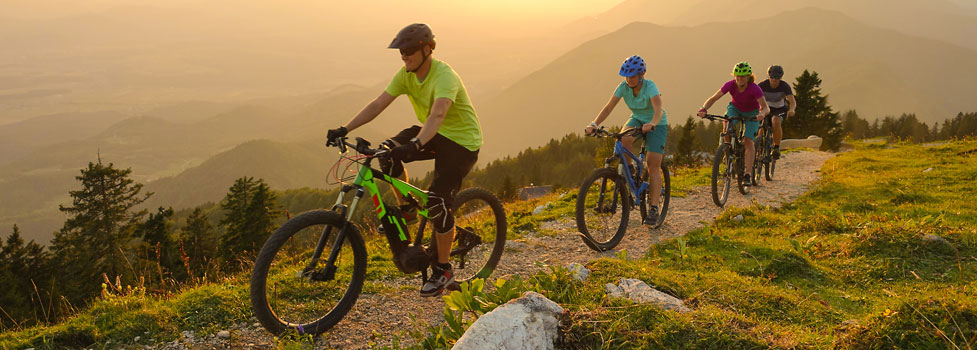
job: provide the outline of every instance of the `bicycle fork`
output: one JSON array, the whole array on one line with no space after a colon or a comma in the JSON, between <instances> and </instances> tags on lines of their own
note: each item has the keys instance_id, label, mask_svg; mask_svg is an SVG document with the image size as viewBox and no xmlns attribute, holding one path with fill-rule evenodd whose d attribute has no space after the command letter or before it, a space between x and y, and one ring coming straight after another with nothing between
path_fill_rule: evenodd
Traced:
<instances>
[{"instance_id":1,"label":"bicycle fork","mask_svg":"<svg viewBox=\"0 0 977 350\"><path fill-rule=\"evenodd\" d=\"M358 188L350 207L346 207L342 202L345 193L353 188L354 186L344 185L332 210L339 212L345 219L343 225L338 234L335 238L334 243L323 269L317 271L316 267L331 233L332 226L327 225L319 237L316 248L307 266L297 273L296 277L305 278L311 281L329 281L334 280L337 269L335 262L342 248L342 244L348 231L347 230L351 223L353 212L351 208L355 208L364 193L363 188Z\"/></svg>"}]
</instances>

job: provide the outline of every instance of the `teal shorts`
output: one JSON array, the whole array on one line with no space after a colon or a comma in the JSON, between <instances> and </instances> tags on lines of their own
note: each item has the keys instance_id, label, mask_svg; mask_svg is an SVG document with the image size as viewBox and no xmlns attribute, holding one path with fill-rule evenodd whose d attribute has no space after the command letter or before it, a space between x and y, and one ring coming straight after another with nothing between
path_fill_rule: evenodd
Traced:
<instances>
[{"instance_id":1,"label":"teal shorts","mask_svg":"<svg viewBox=\"0 0 977 350\"><path fill-rule=\"evenodd\" d=\"M645 144L645 149L650 152L664 154L667 135L667 127L660 125L653 130L644 134ZM634 118L630 118L625 126L629 128L640 128L646 123Z\"/></svg>"},{"instance_id":2,"label":"teal shorts","mask_svg":"<svg viewBox=\"0 0 977 350\"><path fill-rule=\"evenodd\" d=\"M726 116L733 117L754 117L752 120L745 121L745 137L751 140L754 140L759 128L759 121L755 120L755 117L759 114L759 110L747 112L741 111L731 103L730 103L727 108ZM729 128L734 128L739 121L729 121Z\"/></svg>"}]
</instances>

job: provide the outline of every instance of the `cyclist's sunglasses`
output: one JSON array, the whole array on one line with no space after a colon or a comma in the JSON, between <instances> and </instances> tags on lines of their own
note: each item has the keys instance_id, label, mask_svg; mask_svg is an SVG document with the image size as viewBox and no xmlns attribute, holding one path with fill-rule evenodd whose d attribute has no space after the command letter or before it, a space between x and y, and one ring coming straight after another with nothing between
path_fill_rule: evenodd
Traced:
<instances>
[{"instance_id":1,"label":"cyclist's sunglasses","mask_svg":"<svg viewBox=\"0 0 977 350\"><path fill-rule=\"evenodd\" d=\"M416 46L404 48L400 48L399 51L402 56L410 56L417 52L418 51L424 46L422 45L418 45L420 46Z\"/></svg>"}]
</instances>

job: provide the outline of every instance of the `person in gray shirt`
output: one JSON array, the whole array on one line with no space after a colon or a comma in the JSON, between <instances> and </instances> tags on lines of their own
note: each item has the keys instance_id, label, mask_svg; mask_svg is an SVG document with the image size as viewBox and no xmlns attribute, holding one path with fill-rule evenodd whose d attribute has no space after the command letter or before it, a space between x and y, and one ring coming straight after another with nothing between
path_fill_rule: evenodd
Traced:
<instances>
[{"instance_id":1,"label":"person in gray shirt","mask_svg":"<svg viewBox=\"0 0 977 350\"><path fill-rule=\"evenodd\" d=\"M784 73L783 68L778 65L773 65L768 68L768 79L763 81L758 84L763 92L766 101L770 108L770 112L767 116L767 122L772 123L773 135L773 159L779 159L780 155L779 147L782 137L782 122L795 114L796 103L790 85L782 81Z\"/></svg>"}]
</instances>

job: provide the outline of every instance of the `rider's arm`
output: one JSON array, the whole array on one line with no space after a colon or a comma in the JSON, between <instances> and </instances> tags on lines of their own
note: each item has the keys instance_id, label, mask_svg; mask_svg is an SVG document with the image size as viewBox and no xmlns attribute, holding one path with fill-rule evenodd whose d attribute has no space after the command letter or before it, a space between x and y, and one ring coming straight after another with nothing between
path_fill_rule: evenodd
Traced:
<instances>
[{"instance_id":1,"label":"rider's arm","mask_svg":"<svg viewBox=\"0 0 977 350\"><path fill-rule=\"evenodd\" d=\"M793 95L787 95L786 99L787 99L790 114L791 113L792 115L795 111L796 107L796 101Z\"/></svg>"},{"instance_id":2,"label":"rider's arm","mask_svg":"<svg viewBox=\"0 0 977 350\"><path fill-rule=\"evenodd\" d=\"M764 97L761 96L761 97L757 100L761 107L758 115L757 118L758 122L760 120L769 113L769 108Z\"/></svg>"},{"instance_id":3,"label":"rider's arm","mask_svg":"<svg viewBox=\"0 0 977 350\"><path fill-rule=\"evenodd\" d=\"M453 103L451 99L444 97L435 99L428 117L417 137L423 146L435 136L443 121L450 107Z\"/></svg>"},{"instance_id":4,"label":"rider's arm","mask_svg":"<svg viewBox=\"0 0 977 350\"><path fill-rule=\"evenodd\" d=\"M657 95L653 97L652 96L651 101L652 106L654 109L654 114L653 118L649 124L653 126L657 126L661 121L663 117L664 112L662 106L661 95Z\"/></svg>"},{"instance_id":5,"label":"rider's arm","mask_svg":"<svg viewBox=\"0 0 977 350\"><path fill-rule=\"evenodd\" d=\"M618 102L619 102L621 98L616 96L612 96L593 121L594 124L599 125L606 119L613 110Z\"/></svg>"},{"instance_id":6,"label":"rider's arm","mask_svg":"<svg viewBox=\"0 0 977 350\"><path fill-rule=\"evenodd\" d=\"M718 99L722 97L725 93L720 89L712 96L705 101L702 107L702 109L708 110Z\"/></svg>"},{"instance_id":7,"label":"rider's arm","mask_svg":"<svg viewBox=\"0 0 977 350\"><path fill-rule=\"evenodd\" d=\"M393 102L396 97L384 91L377 97L367 105L352 119L344 126L348 131L352 131L360 126L364 125L376 118L379 114Z\"/></svg>"}]
</instances>

